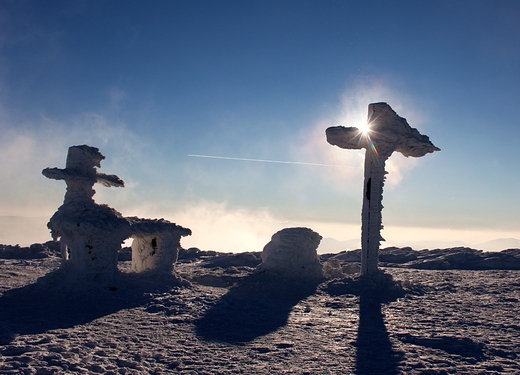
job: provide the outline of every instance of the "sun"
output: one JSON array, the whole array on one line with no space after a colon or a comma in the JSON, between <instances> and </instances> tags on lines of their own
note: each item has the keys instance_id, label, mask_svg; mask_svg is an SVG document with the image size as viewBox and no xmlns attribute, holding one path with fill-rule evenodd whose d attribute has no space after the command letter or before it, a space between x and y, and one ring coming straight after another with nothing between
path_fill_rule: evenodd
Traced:
<instances>
[{"instance_id":1,"label":"sun","mask_svg":"<svg viewBox=\"0 0 520 375\"><path fill-rule=\"evenodd\" d=\"M367 135L369 133L370 129L369 124L366 122L360 122L357 127L359 130L363 135Z\"/></svg>"}]
</instances>

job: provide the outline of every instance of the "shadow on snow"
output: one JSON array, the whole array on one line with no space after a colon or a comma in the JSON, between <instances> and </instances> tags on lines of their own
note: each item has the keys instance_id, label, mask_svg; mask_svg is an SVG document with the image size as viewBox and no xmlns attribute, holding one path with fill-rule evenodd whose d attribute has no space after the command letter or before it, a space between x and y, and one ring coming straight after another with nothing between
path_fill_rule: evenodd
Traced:
<instances>
[{"instance_id":1,"label":"shadow on snow","mask_svg":"<svg viewBox=\"0 0 520 375\"><path fill-rule=\"evenodd\" d=\"M233 287L195 323L197 335L205 340L232 343L243 343L250 342L259 337L273 332L286 325L292 308L301 300L315 293L320 280L312 281L290 280L278 278L265 274L254 274L247 277L237 285Z\"/></svg>"},{"instance_id":2,"label":"shadow on snow","mask_svg":"<svg viewBox=\"0 0 520 375\"><path fill-rule=\"evenodd\" d=\"M370 277L362 276L353 278L339 279L329 282L325 288L330 295L336 296L348 294L359 296L359 324L357 338L355 344L357 348L356 357L356 374L361 375L386 374L400 374L399 365L403 358L403 353L393 349L384 321L384 316L382 312L382 305L396 300L406 294L400 283L394 281L390 275L380 271Z\"/></svg>"},{"instance_id":3,"label":"shadow on snow","mask_svg":"<svg viewBox=\"0 0 520 375\"><path fill-rule=\"evenodd\" d=\"M46 333L48 330L70 328L79 325L88 323L98 318L112 314L121 310L145 305L150 302L151 298L150 292L164 291L169 290L181 284L180 280L174 275L166 275L159 278L144 274L139 275L120 273L108 280L75 279L61 269L57 269L41 278L35 283L20 288L7 291L0 299L0 345L8 344L18 335Z\"/></svg>"}]
</instances>

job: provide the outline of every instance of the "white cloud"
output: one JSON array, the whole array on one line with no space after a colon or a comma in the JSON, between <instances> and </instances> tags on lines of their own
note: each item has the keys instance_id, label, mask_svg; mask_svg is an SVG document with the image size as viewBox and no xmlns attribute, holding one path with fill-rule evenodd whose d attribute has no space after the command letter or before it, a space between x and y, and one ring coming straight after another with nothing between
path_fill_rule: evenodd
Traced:
<instances>
[{"instance_id":1,"label":"white cloud","mask_svg":"<svg viewBox=\"0 0 520 375\"><path fill-rule=\"evenodd\" d=\"M330 182L332 186L337 185L344 189L354 188L362 184L363 170L364 150L345 150L332 146L326 141L325 130L332 125L330 121L324 120L319 122L311 128L303 130L300 136L302 141L292 147L291 152L296 160L304 160L308 162L337 166L339 167L322 167L314 169L320 178Z\"/></svg>"},{"instance_id":2,"label":"white cloud","mask_svg":"<svg viewBox=\"0 0 520 375\"><path fill-rule=\"evenodd\" d=\"M340 240L350 240L360 236L360 224L349 224L341 222L334 222L300 219L288 219L273 209L265 208L255 210L231 206L228 202L201 201L185 204L181 209L166 205L159 206L155 204L135 206L130 210L123 212L125 216L136 216L146 218L164 218L177 224L191 229L194 234L181 240L181 244L184 248L197 247L203 250L213 250L223 252L261 251L270 240L272 235L283 228L294 227L307 227L317 232L324 237L336 238Z\"/></svg>"},{"instance_id":3,"label":"white cloud","mask_svg":"<svg viewBox=\"0 0 520 375\"><path fill-rule=\"evenodd\" d=\"M14 245L18 244L22 246L28 246L34 243L43 243L52 240L49 229L46 227L49 217L27 217L5 216L0 216L0 244L5 244Z\"/></svg>"},{"instance_id":4,"label":"white cloud","mask_svg":"<svg viewBox=\"0 0 520 375\"><path fill-rule=\"evenodd\" d=\"M122 213L126 216L136 216L146 218L162 218L191 229L193 235L182 239L181 243L184 248L195 247L205 250L228 252L261 251L274 233L290 224L286 221L277 217L268 209L251 210L244 208L233 208L226 202L217 202L201 200L197 202L186 203L180 208L175 208L173 203L160 204L155 202L137 204Z\"/></svg>"},{"instance_id":5,"label":"white cloud","mask_svg":"<svg viewBox=\"0 0 520 375\"><path fill-rule=\"evenodd\" d=\"M207 250L214 250L226 252L261 251L274 233L283 228L285 223L276 219L267 209L254 211L241 208L231 208L225 203L203 202L199 204L189 205L183 210L177 213L175 219L181 225L189 227L193 232L192 236L183 240L182 244L186 247L192 246Z\"/></svg>"}]
</instances>

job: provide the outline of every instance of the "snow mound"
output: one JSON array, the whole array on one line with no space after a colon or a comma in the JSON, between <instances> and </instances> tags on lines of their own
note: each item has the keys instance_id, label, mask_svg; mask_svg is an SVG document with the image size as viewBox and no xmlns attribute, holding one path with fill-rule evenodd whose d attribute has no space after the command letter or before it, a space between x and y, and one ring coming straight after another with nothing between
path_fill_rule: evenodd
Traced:
<instances>
[{"instance_id":1,"label":"snow mound","mask_svg":"<svg viewBox=\"0 0 520 375\"><path fill-rule=\"evenodd\" d=\"M272 273L276 275L289 278L308 279L318 279L323 277L323 270L317 252L317 248L322 238L319 234L307 228L286 228L278 232L273 235L270 242L265 246L261 255L262 262L255 270L259 273Z\"/></svg>"}]
</instances>

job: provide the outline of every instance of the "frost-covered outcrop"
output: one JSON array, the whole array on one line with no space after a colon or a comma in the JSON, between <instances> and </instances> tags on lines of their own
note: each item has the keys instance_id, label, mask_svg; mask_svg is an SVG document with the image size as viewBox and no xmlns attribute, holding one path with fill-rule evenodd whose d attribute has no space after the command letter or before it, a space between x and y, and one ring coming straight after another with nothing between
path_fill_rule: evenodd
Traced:
<instances>
[{"instance_id":1,"label":"frost-covered outcrop","mask_svg":"<svg viewBox=\"0 0 520 375\"><path fill-rule=\"evenodd\" d=\"M94 203L76 206L71 202L61 206L51 218L48 224L54 240L60 238L60 242L66 246L64 259L68 267L72 267L75 273L93 273L114 274L117 270L117 259L121 245L131 234L129 222L117 211L105 205L99 205Z\"/></svg>"},{"instance_id":2,"label":"frost-covered outcrop","mask_svg":"<svg viewBox=\"0 0 520 375\"><path fill-rule=\"evenodd\" d=\"M385 177L385 162L395 150L406 156L420 157L432 152L441 150L431 143L428 136L420 134L418 130L410 126L405 119L401 117L386 103L373 103L368 105L368 131L364 132L354 127L345 127L341 126L331 127L326 130L327 141L332 145L347 149L366 149L365 160L365 174L362 215L362 249L361 274L370 274L376 272L378 268L378 256L380 241L384 241L380 234L382 227L382 196Z\"/></svg>"},{"instance_id":3,"label":"frost-covered outcrop","mask_svg":"<svg viewBox=\"0 0 520 375\"><path fill-rule=\"evenodd\" d=\"M93 197L95 191L93 187L95 183L99 182L106 186L124 187L124 182L116 176L98 173L96 169L105 158L97 148L85 145L69 147L65 169L47 168L42 171L43 175L51 179L64 180L68 186L63 204L51 218L48 225L54 240L60 239L61 243L67 247L63 249L63 256L68 268L72 268L74 273L79 274L93 273L114 274L117 270L117 255L123 241L130 236L130 226L128 222L118 211L105 205L99 205L94 202Z\"/></svg>"},{"instance_id":4,"label":"frost-covered outcrop","mask_svg":"<svg viewBox=\"0 0 520 375\"><path fill-rule=\"evenodd\" d=\"M58 257L60 250L60 244L53 241L49 241L40 245L39 243L32 244L28 247L22 247L19 245L8 245L0 244L0 259L40 259L52 257Z\"/></svg>"},{"instance_id":5,"label":"frost-covered outcrop","mask_svg":"<svg viewBox=\"0 0 520 375\"><path fill-rule=\"evenodd\" d=\"M127 218L131 224L131 229L133 241L132 246L132 263L131 270L137 273L151 271L162 273L171 273L178 257L181 237L191 235L191 230L180 226L163 219L156 220L148 219L140 219L136 217Z\"/></svg>"},{"instance_id":6,"label":"frost-covered outcrop","mask_svg":"<svg viewBox=\"0 0 520 375\"><path fill-rule=\"evenodd\" d=\"M281 277L307 279L317 279L323 277L323 270L317 252L317 248L322 238L319 234L307 228L286 228L273 235L270 242L265 246L261 255L262 262L256 269L256 273L268 272Z\"/></svg>"},{"instance_id":7,"label":"frost-covered outcrop","mask_svg":"<svg viewBox=\"0 0 520 375\"><path fill-rule=\"evenodd\" d=\"M98 148L85 145L73 146L69 148L66 163L66 169L50 168L46 168L41 173L48 178L58 180L65 180L67 187L64 204L71 203L77 205L83 203L87 204L95 202L92 197L95 193L93 186L96 182L108 187L124 187L124 181L115 175L108 175L97 171L96 167L101 167L101 161L106 158L101 153Z\"/></svg>"},{"instance_id":8,"label":"frost-covered outcrop","mask_svg":"<svg viewBox=\"0 0 520 375\"><path fill-rule=\"evenodd\" d=\"M398 247L388 247L379 251L379 262L381 266L386 267L412 268L417 269L444 270L448 269L465 270L520 270L520 249L508 249L497 252L487 252L480 250L464 247L458 247L442 249L432 249L414 250L410 247L396 248ZM324 265L332 261L339 262L339 267L342 268L343 273L351 273L347 271L361 261L361 252L358 248L357 250L343 251L336 254L326 254L321 256L321 259L326 261Z\"/></svg>"},{"instance_id":9,"label":"frost-covered outcrop","mask_svg":"<svg viewBox=\"0 0 520 375\"><path fill-rule=\"evenodd\" d=\"M67 190L63 204L51 218L48 224L53 239L61 241L65 268L72 270L74 274L112 275L117 272L118 253L124 240L132 236L136 239L135 250L136 256L132 268L137 272L154 269L171 271L176 260L180 238L191 234L190 230L164 220L139 219L134 217L127 218L111 207L95 203L93 199L95 182L107 186L124 187L124 183L118 176L99 173L96 169L105 158L97 148L85 145L69 147L65 169L51 168L44 169L42 173L48 178L66 181Z\"/></svg>"}]
</instances>

